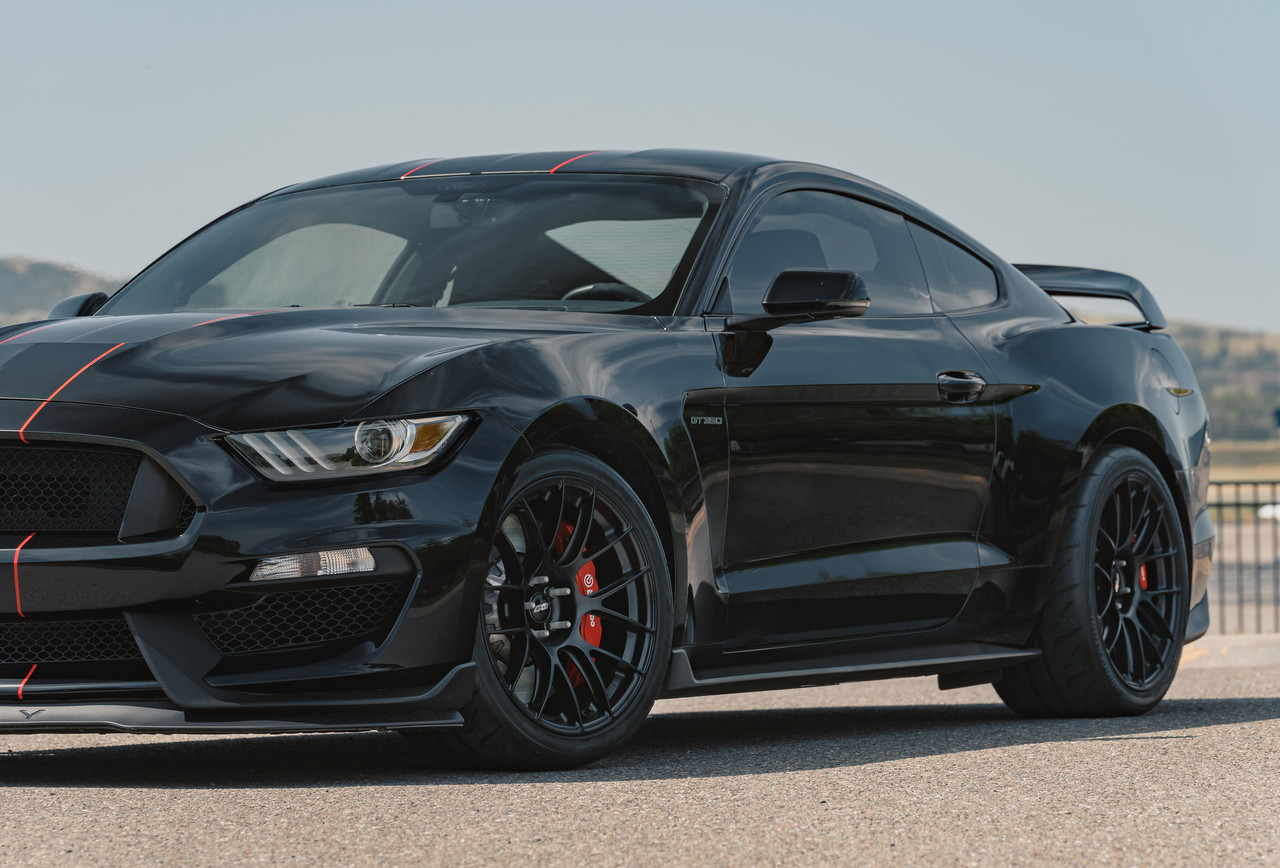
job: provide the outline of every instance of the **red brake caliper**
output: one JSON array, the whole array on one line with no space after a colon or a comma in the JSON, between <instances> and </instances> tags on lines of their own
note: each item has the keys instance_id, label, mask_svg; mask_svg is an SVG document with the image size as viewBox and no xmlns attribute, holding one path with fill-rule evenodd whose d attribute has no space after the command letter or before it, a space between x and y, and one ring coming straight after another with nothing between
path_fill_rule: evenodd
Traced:
<instances>
[{"instance_id":1,"label":"red brake caliper","mask_svg":"<svg viewBox=\"0 0 1280 868\"><path fill-rule=\"evenodd\" d=\"M1147 572L1146 565L1144 564L1140 566L1139 577L1140 586L1142 590L1147 590L1148 586Z\"/></svg>"},{"instance_id":2,"label":"red brake caliper","mask_svg":"<svg viewBox=\"0 0 1280 868\"><path fill-rule=\"evenodd\" d=\"M602 620L595 613L588 613L582 617L579 627L580 635L592 646L599 647L603 630ZM598 589L598 582L593 561L588 561L580 567L576 575L577 590L585 596L592 596ZM568 523L562 523L553 544L553 550L557 556L561 556L573 532L573 526ZM566 671L572 684L576 687L583 683L583 677L574 664L568 664Z\"/></svg>"}]
</instances>

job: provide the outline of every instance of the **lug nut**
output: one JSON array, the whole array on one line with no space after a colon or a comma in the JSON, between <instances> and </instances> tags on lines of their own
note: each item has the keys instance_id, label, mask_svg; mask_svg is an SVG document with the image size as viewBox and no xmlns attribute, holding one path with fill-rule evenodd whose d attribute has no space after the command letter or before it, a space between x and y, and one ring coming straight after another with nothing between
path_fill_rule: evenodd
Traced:
<instances>
[{"instance_id":1,"label":"lug nut","mask_svg":"<svg viewBox=\"0 0 1280 868\"><path fill-rule=\"evenodd\" d=\"M551 588L546 592L549 597L560 597L569 595L571 593L571 589L567 588Z\"/></svg>"},{"instance_id":2,"label":"lug nut","mask_svg":"<svg viewBox=\"0 0 1280 868\"><path fill-rule=\"evenodd\" d=\"M568 621L553 621L547 626L552 630L568 629L572 626L572 622Z\"/></svg>"}]
</instances>

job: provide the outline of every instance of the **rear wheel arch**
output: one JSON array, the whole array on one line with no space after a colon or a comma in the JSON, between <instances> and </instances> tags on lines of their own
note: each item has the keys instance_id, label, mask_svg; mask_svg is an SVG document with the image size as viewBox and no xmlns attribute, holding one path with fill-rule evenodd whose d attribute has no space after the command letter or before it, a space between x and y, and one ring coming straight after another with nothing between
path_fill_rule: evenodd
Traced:
<instances>
[{"instance_id":1,"label":"rear wheel arch","mask_svg":"<svg viewBox=\"0 0 1280 868\"><path fill-rule=\"evenodd\" d=\"M1128 446L1143 454L1156 466L1170 491L1178 511L1179 523L1187 544L1188 570L1193 567L1192 525L1189 507L1183 487L1180 483L1175 467L1164 446L1167 439L1157 418L1144 408L1129 405L1124 413L1126 425L1107 424L1108 414L1099 417L1091 427L1090 434L1081 444L1079 468L1083 468L1098 449L1108 445ZM1138 426L1134 424L1136 413L1145 418L1145 424Z\"/></svg>"}]
</instances>

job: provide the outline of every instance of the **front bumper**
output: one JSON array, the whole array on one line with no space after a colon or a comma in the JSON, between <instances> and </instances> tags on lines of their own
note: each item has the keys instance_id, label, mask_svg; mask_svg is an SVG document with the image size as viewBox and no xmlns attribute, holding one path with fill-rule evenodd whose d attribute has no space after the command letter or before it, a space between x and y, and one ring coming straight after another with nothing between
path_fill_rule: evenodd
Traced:
<instances>
[{"instance_id":1,"label":"front bumper","mask_svg":"<svg viewBox=\"0 0 1280 868\"><path fill-rule=\"evenodd\" d=\"M30 444L73 449L83 444L136 452L172 478L191 506L182 524L133 537L88 538L65 532L25 533L23 526L0 529L0 555L13 565L13 590L0 583L0 731L284 732L453 725L473 688L471 658L485 551L479 551L490 490L516 435L501 424L478 425L462 452L433 472L382 476L330 484L274 486L262 481L212 438L217 433L187 418L143 411L74 404L50 404L38 417L42 428L25 432ZM368 546L377 564L374 573L250 583L247 578L259 560L276 554ZM0 400L0 440L9 440L33 409L30 401Z\"/></svg>"}]
</instances>

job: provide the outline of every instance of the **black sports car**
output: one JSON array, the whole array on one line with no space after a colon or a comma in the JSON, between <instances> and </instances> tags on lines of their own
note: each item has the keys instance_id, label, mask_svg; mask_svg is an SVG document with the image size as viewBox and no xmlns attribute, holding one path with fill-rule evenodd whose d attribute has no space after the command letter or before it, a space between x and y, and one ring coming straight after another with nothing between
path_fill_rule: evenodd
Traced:
<instances>
[{"instance_id":1,"label":"black sports car","mask_svg":"<svg viewBox=\"0 0 1280 868\"><path fill-rule=\"evenodd\" d=\"M0 528L13 572L12 593L0 592L0 731L277 732L395 729L442 763L530 768L575 765L601 757L635 732L656 698L936 673L943 688L989 682L1022 715L1135 715L1156 705L1174 677L1182 644L1206 632L1212 527L1206 509L1209 427L1194 375L1147 290L1133 278L1090 269L1010 265L933 213L871 182L819 166L733 154L663 151L544 153L408 162L282 188L220 218L169 252L114 295L68 298L42 323L0 328ZM1086 325L1053 299L1062 294L1132 302L1133 323Z\"/></svg>"}]
</instances>

